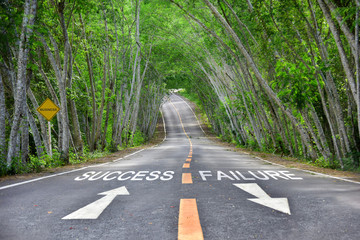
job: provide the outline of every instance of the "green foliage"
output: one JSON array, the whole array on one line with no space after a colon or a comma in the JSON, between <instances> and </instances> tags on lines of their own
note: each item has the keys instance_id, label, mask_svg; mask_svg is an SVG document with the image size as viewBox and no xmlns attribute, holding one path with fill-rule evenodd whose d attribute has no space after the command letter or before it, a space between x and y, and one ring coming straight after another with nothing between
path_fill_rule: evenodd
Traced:
<instances>
[{"instance_id":1,"label":"green foliage","mask_svg":"<svg viewBox=\"0 0 360 240\"><path fill-rule=\"evenodd\" d=\"M143 133L139 131L137 131L134 133L133 140L133 146L139 146L145 142L145 137Z\"/></svg>"},{"instance_id":2,"label":"green foliage","mask_svg":"<svg viewBox=\"0 0 360 240\"><path fill-rule=\"evenodd\" d=\"M337 169L338 169L340 168L340 164L338 160L332 160L326 159L323 157L318 157L320 158L316 159L314 163L313 164L313 165L324 168Z\"/></svg>"},{"instance_id":3,"label":"green foliage","mask_svg":"<svg viewBox=\"0 0 360 240\"><path fill-rule=\"evenodd\" d=\"M8 169L7 164L5 160L5 158L1 159L0 160L0 177L3 176L4 176L8 173Z\"/></svg>"},{"instance_id":4,"label":"green foliage","mask_svg":"<svg viewBox=\"0 0 360 240\"><path fill-rule=\"evenodd\" d=\"M355 171L360 172L360 168L359 164L360 160L360 152L359 152L353 151L355 152L349 152L351 153L347 154L346 158L344 158L342 159L344 164L344 170Z\"/></svg>"},{"instance_id":5,"label":"green foliage","mask_svg":"<svg viewBox=\"0 0 360 240\"><path fill-rule=\"evenodd\" d=\"M297 109L304 109L306 102L316 101L318 97L317 88L317 83L315 79L310 77L315 71L314 67L311 67L310 70L301 62L295 63L284 60L286 59L282 59L276 62L276 73L277 79L271 82L271 87L275 89L278 88L278 97L284 102L296 106Z\"/></svg>"},{"instance_id":6,"label":"green foliage","mask_svg":"<svg viewBox=\"0 0 360 240\"><path fill-rule=\"evenodd\" d=\"M29 168L28 165L22 162L20 157L15 157L12 161L10 166L7 169L7 174L10 175L20 174L29 172Z\"/></svg>"}]
</instances>

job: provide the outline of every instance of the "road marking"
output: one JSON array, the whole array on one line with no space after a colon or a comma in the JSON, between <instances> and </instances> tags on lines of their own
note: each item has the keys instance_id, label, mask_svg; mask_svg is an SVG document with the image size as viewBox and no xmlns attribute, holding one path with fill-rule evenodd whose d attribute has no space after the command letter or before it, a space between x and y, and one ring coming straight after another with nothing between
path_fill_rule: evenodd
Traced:
<instances>
[{"instance_id":1,"label":"road marking","mask_svg":"<svg viewBox=\"0 0 360 240\"><path fill-rule=\"evenodd\" d=\"M153 181L157 180L166 181L173 179L174 171L163 171L165 172L157 171L121 171L105 171L107 172L99 171L90 171L82 174L83 175L78 176L73 180L78 181L85 181L83 180L94 181L100 180L107 181L146 181Z\"/></svg>"},{"instance_id":2,"label":"road marking","mask_svg":"<svg viewBox=\"0 0 360 240\"><path fill-rule=\"evenodd\" d=\"M197 206L196 199L181 199L180 202L179 218L178 229L178 240L202 240L204 239L202 230L199 217Z\"/></svg>"},{"instance_id":3,"label":"road marking","mask_svg":"<svg viewBox=\"0 0 360 240\"><path fill-rule=\"evenodd\" d=\"M92 203L91 203L84 207L62 218L62 219L66 220L75 219L97 219L100 215L115 198L119 195L130 195L125 186L118 188L98 194L99 195L105 195L104 197Z\"/></svg>"},{"instance_id":4,"label":"road marking","mask_svg":"<svg viewBox=\"0 0 360 240\"><path fill-rule=\"evenodd\" d=\"M184 102L185 102L185 103L190 109L195 117L197 121L199 126L206 137L206 134L202 127L201 126L201 125L198 118L197 117L190 105L184 100L180 97L176 95L175 96L179 98Z\"/></svg>"},{"instance_id":5,"label":"road marking","mask_svg":"<svg viewBox=\"0 0 360 240\"><path fill-rule=\"evenodd\" d=\"M245 184L232 184L235 186L253 195L258 198L249 198L247 199L251 201L262 205L273 209L287 214L291 215L289 206L287 198L272 198L262 189L255 183L247 183Z\"/></svg>"},{"instance_id":6,"label":"road marking","mask_svg":"<svg viewBox=\"0 0 360 240\"><path fill-rule=\"evenodd\" d=\"M186 161L187 162L191 162L192 159L191 158L187 158Z\"/></svg>"},{"instance_id":7,"label":"road marking","mask_svg":"<svg viewBox=\"0 0 360 240\"><path fill-rule=\"evenodd\" d=\"M164 128L164 132L165 134L164 138L162 142L164 142L166 140L167 136L166 125L163 113L161 109L160 110L161 114Z\"/></svg>"},{"instance_id":8,"label":"road marking","mask_svg":"<svg viewBox=\"0 0 360 240\"><path fill-rule=\"evenodd\" d=\"M191 173L183 173L182 176L182 184L191 184L193 183L192 178L192 177Z\"/></svg>"},{"instance_id":9,"label":"road marking","mask_svg":"<svg viewBox=\"0 0 360 240\"><path fill-rule=\"evenodd\" d=\"M179 112L175 106L171 101L170 99L170 102L177 113L178 116L182 127L184 133L188 139L190 145L190 149L192 149L192 144L191 140L186 131L183 123L182 120L181 116Z\"/></svg>"},{"instance_id":10,"label":"road marking","mask_svg":"<svg viewBox=\"0 0 360 240\"><path fill-rule=\"evenodd\" d=\"M296 177L295 174L294 174L289 171L282 170L280 171L272 171L268 170L258 171L248 171L240 172L236 170L232 171L228 171L199 171L200 176L203 181L207 181L209 178L219 180L217 181L228 180L232 180L230 181L239 180L249 181L260 180L264 181L273 180L287 180L297 181L302 180L304 179L300 177Z\"/></svg>"},{"instance_id":11,"label":"road marking","mask_svg":"<svg viewBox=\"0 0 360 240\"><path fill-rule=\"evenodd\" d=\"M190 168L190 163L184 163L183 166L183 168Z\"/></svg>"},{"instance_id":12,"label":"road marking","mask_svg":"<svg viewBox=\"0 0 360 240\"><path fill-rule=\"evenodd\" d=\"M139 150L124 157L114 160L113 161L113 162L117 162L124 159L125 158L132 156L141 152L147 149L142 149L140 150ZM112 163L110 162L106 163L102 164L105 165ZM97 166L99 166L98 164Z\"/></svg>"}]
</instances>

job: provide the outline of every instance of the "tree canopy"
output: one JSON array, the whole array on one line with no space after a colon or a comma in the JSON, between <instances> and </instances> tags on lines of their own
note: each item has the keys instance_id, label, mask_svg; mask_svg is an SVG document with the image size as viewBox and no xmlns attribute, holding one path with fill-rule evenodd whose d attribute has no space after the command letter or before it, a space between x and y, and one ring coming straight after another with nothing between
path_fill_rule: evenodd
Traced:
<instances>
[{"instance_id":1,"label":"tree canopy","mask_svg":"<svg viewBox=\"0 0 360 240\"><path fill-rule=\"evenodd\" d=\"M286 155L305 158L325 167L358 168L360 155L359 6L359 0L292 0L288 1L258 0L103 0L99 1L59 0L37 0L5 1L0 3L0 155L2 173L12 170L18 163L29 164L34 159L57 159L61 163L68 163L73 156L78 157L85 153L104 150L115 151L123 147L136 145L148 140L153 136L159 117L159 108L169 89L181 88L201 105L215 133L225 139L243 146ZM49 124L36 110L47 97L60 107L60 111Z\"/></svg>"}]
</instances>

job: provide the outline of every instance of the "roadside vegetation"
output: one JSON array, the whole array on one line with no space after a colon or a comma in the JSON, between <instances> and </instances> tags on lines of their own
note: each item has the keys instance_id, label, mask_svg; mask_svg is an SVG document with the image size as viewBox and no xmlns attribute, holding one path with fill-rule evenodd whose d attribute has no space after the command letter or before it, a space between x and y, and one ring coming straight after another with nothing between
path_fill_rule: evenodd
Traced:
<instances>
[{"instance_id":1,"label":"roadside vegetation","mask_svg":"<svg viewBox=\"0 0 360 240\"><path fill-rule=\"evenodd\" d=\"M159 117L159 108L169 89L183 88L186 95L200 106L215 134L242 147L301 159L325 167L358 170L360 163L360 121L359 0L292 0L288 1L258 0L103 0L99 1L63 0L15 0L0 2L0 175L13 174L25 171L37 171L44 166L54 166L71 164L98 154L105 154L141 144L152 139ZM47 97L60 107L59 113L48 123L36 110Z\"/></svg>"}]
</instances>

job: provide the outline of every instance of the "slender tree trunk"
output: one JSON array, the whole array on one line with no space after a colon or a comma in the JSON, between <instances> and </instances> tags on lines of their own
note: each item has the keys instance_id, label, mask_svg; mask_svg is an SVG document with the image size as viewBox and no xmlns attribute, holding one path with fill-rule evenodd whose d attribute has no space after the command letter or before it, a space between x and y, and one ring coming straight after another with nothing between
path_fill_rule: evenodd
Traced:
<instances>
[{"instance_id":1,"label":"slender tree trunk","mask_svg":"<svg viewBox=\"0 0 360 240\"><path fill-rule=\"evenodd\" d=\"M340 98L330 70L324 73L318 68L315 59L315 54L311 47L311 44L309 44L311 50L311 56L313 64L317 70L317 77L318 88L321 98L323 108L330 127L335 151L336 155L341 163L341 156L345 156L350 151L350 147L348 137L345 129L345 125L343 116L342 109L340 102ZM320 29L319 29L314 8L311 1L308 0L309 8L314 26L314 30L308 22L308 27L311 31L317 45L324 65L327 66L329 65L329 56L327 48L320 35ZM325 89L327 93L329 105L329 108L327 107L325 97L318 76L321 76L325 84ZM339 130L341 153L340 151L337 138L338 135L337 130ZM310 42L313 41L309 39ZM334 118L332 115L333 112Z\"/></svg>"},{"instance_id":2,"label":"slender tree trunk","mask_svg":"<svg viewBox=\"0 0 360 240\"><path fill-rule=\"evenodd\" d=\"M64 17L65 4L65 0L63 0L58 4L58 8L60 23L62 29L64 41L64 55L62 71L61 77L58 81L61 105L60 106L60 111L62 122L63 135L62 142L61 154L60 158L64 163L69 164L70 137L69 120L68 116L67 95L66 91L67 87L67 83L68 71L69 65L71 68L72 60L70 58L71 54L71 47L69 41L67 30Z\"/></svg>"},{"instance_id":3,"label":"slender tree trunk","mask_svg":"<svg viewBox=\"0 0 360 240\"><path fill-rule=\"evenodd\" d=\"M355 51L355 56L356 72L357 92L357 98L358 96L357 103L358 101L357 108L357 112L358 126L359 138L360 136L360 62L359 57L360 53L359 40L359 23L360 17L359 19L360 9L360 4L359 0L356 0L356 16L355 35L355 44L356 42ZM355 166L358 167L359 165L359 159L358 157L356 161L354 158L355 164Z\"/></svg>"},{"instance_id":4,"label":"slender tree trunk","mask_svg":"<svg viewBox=\"0 0 360 240\"><path fill-rule=\"evenodd\" d=\"M43 155L43 148L41 139L40 134L37 127L34 119L30 110L28 106L26 104L26 110L27 116L31 130L33 138L35 143L37 154L37 155L40 159Z\"/></svg>"},{"instance_id":5,"label":"slender tree trunk","mask_svg":"<svg viewBox=\"0 0 360 240\"><path fill-rule=\"evenodd\" d=\"M27 116L27 108L23 106L24 117L21 122L21 128L20 126L21 132L21 159L22 163L26 163L28 161L29 147L29 124Z\"/></svg>"},{"instance_id":6,"label":"slender tree trunk","mask_svg":"<svg viewBox=\"0 0 360 240\"><path fill-rule=\"evenodd\" d=\"M0 74L0 159L5 159L6 151L6 112L5 97L5 93L1 72Z\"/></svg>"},{"instance_id":7,"label":"slender tree trunk","mask_svg":"<svg viewBox=\"0 0 360 240\"><path fill-rule=\"evenodd\" d=\"M71 99L69 100L70 104L70 109L72 121L72 134L74 142L75 147L77 152L81 154L83 153L83 142L81 134L80 126L77 109L75 103L76 102Z\"/></svg>"},{"instance_id":8,"label":"slender tree trunk","mask_svg":"<svg viewBox=\"0 0 360 240\"><path fill-rule=\"evenodd\" d=\"M84 44L84 46L86 53L86 58L89 75L91 93L92 103L92 128L90 136L89 147L91 152L94 151L95 147L96 123L97 123L97 114L96 116L97 111L96 96L95 97L96 92L94 84L94 77L92 65L92 59L90 53L90 49L88 49L86 41ZM83 33L83 37L85 40L87 39L86 35L85 26L82 17L81 13L80 12L79 17L81 24Z\"/></svg>"},{"instance_id":9,"label":"slender tree trunk","mask_svg":"<svg viewBox=\"0 0 360 240\"><path fill-rule=\"evenodd\" d=\"M137 47L137 51L136 64L134 67L135 72L136 76L136 80L137 84L134 85L136 85L134 99L133 111L131 119L129 129L130 127L131 133L130 144L132 145L133 144L133 140L134 134L136 130L137 121L139 109L140 96L142 83L141 72L141 53L140 32L140 16L141 0L137 0L136 9L136 30L135 39Z\"/></svg>"},{"instance_id":10,"label":"slender tree trunk","mask_svg":"<svg viewBox=\"0 0 360 240\"><path fill-rule=\"evenodd\" d=\"M15 107L12 128L11 128L7 158L7 164L10 165L14 156L16 148L16 143L21 120L24 116L23 107L26 103L26 70L27 66L29 49L28 44L33 31L32 26L34 25L36 13L37 4L37 0L26 0L25 2L23 22L22 25L22 30L20 38L19 50L18 55L18 69L16 82L15 86L16 86L14 93Z\"/></svg>"},{"instance_id":11,"label":"slender tree trunk","mask_svg":"<svg viewBox=\"0 0 360 240\"><path fill-rule=\"evenodd\" d=\"M346 54L345 50L342 43L340 34L332 18L330 11L327 6L323 0L317 0L323 12L330 29L333 35L339 54L343 67L350 86L352 93L357 105L359 105L360 103L358 98L358 94L356 90L356 85L354 77L348 60Z\"/></svg>"},{"instance_id":12,"label":"slender tree trunk","mask_svg":"<svg viewBox=\"0 0 360 240\"><path fill-rule=\"evenodd\" d=\"M324 1L327 5L331 11L334 15L337 21L340 28L344 34L351 48L351 51L355 59L359 57L358 53L356 53L356 48L360 47L359 46L359 42L360 41L356 40L356 27L355 30L355 37L354 35L342 17L338 12L338 8L335 3L332 2L328 0L324 0ZM356 4L358 4L358 0L354 0L356 1ZM355 23L356 25L357 23L357 19Z\"/></svg>"}]
</instances>

